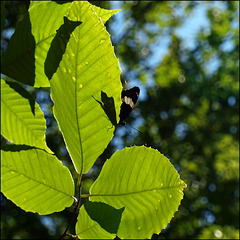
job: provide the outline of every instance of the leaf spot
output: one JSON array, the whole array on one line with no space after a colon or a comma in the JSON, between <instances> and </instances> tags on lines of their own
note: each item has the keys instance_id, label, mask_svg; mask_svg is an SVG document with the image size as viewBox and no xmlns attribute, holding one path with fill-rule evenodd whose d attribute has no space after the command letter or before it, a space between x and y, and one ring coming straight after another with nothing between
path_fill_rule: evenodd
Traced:
<instances>
[{"instance_id":1,"label":"leaf spot","mask_svg":"<svg viewBox=\"0 0 240 240\"><path fill-rule=\"evenodd\" d=\"M105 42L105 39L101 39L99 43L100 45Z\"/></svg>"},{"instance_id":2,"label":"leaf spot","mask_svg":"<svg viewBox=\"0 0 240 240\"><path fill-rule=\"evenodd\" d=\"M75 83L76 79L74 75L72 78Z\"/></svg>"}]
</instances>

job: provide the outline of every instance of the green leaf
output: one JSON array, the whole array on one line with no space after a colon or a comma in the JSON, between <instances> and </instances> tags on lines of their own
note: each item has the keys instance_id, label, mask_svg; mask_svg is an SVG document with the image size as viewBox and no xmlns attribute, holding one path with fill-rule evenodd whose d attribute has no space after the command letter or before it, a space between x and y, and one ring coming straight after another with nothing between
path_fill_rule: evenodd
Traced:
<instances>
[{"instance_id":1,"label":"green leaf","mask_svg":"<svg viewBox=\"0 0 240 240\"><path fill-rule=\"evenodd\" d=\"M133 147L118 151L105 163L98 178L90 189L90 201L99 201L107 204L117 209L125 207L117 235L121 238L126 239L134 238L139 239L151 238L152 234L156 233L160 233L162 229L166 227L177 210L183 197L183 191L185 184L179 177L179 175L167 158L156 150L142 146L143 147Z\"/></svg>"},{"instance_id":2,"label":"green leaf","mask_svg":"<svg viewBox=\"0 0 240 240\"><path fill-rule=\"evenodd\" d=\"M84 239L114 239L116 234L112 234L103 229L97 222L92 220L89 216L85 209L84 204L80 209L80 211L78 217L78 221L76 225L76 234L78 234L79 238Z\"/></svg>"},{"instance_id":3,"label":"green leaf","mask_svg":"<svg viewBox=\"0 0 240 240\"><path fill-rule=\"evenodd\" d=\"M50 49L49 49L46 60L44 64L45 69L45 73L50 81L53 75L56 71L62 59L62 57L66 49L66 46L69 40L70 36L70 35L76 27L80 25L82 23L79 21L71 21L66 18L68 17L64 17L64 23L57 31L57 33L51 43Z\"/></svg>"},{"instance_id":4,"label":"green leaf","mask_svg":"<svg viewBox=\"0 0 240 240\"><path fill-rule=\"evenodd\" d=\"M34 86L35 70L35 61L34 52L36 45L34 38L31 32L31 25L28 12L24 17L22 21L19 22L14 33L11 38L9 42L8 47L3 57L1 67L1 72L7 76L12 78L20 82L30 85Z\"/></svg>"},{"instance_id":5,"label":"green leaf","mask_svg":"<svg viewBox=\"0 0 240 240\"><path fill-rule=\"evenodd\" d=\"M92 5L92 9L96 12L99 18L101 18L101 21L105 24L106 21L113 15L119 12L120 11L122 10L120 9L109 10L98 7L94 5Z\"/></svg>"},{"instance_id":6,"label":"green leaf","mask_svg":"<svg viewBox=\"0 0 240 240\"><path fill-rule=\"evenodd\" d=\"M76 226L76 233L80 239L96 239L96 235L98 239L113 239L116 235L124 208L120 209L116 209L104 203L98 202L86 202L80 209Z\"/></svg>"},{"instance_id":7,"label":"green leaf","mask_svg":"<svg viewBox=\"0 0 240 240\"><path fill-rule=\"evenodd\" d=\"M15 32L10 40L7 50L4 55L1 67L2 69L2 73L22 83L37 87L49 87L49 77L51 78L52 74L46 74L46 65L47 55L51 45L52 41L56 35L60 27L64 25L64 16L68 17L68 13L73 3L68 3L60 4L53 1L31 1L29 10L21 21L17 25ZM91 6L97 13L104 24L111 16L120 10L110 10L102 9L91 4ZM52 58L48 58L47 67L51 67L51 65L56 65ZM3 24L3 18L1 13L1 24ZM71 21L75 21L75 17L74 19ZM59 53L55 51L55 53Z\"/></svg>"},{"instance_id":8,"label":"green leaf","mask_svg":"<svg viewBox=\"0 0 240 240\"><path fill-rule=\"evenodd\" d=\"M1 134L8 140L16 144L24 144L44 149L51 153L51 150L47 146L45 140L45 132L46 128L44 116L41 110L38 105L30 94L22 87L18 83L12 82L6 82L3 80L1 80Z\"/></svg>"},{"instance_id":9,"label":"green leaf","mask_svg":"<svg viewBox=\"0 0 240 240\"><path fill-rule=\"evenodd\" d=\"M7 150L1 150L1 190L4 195L22 209L26 211L36 212L40 214L50 214L57 211L61 211L67 207L71 206L73 202L74 189L74 185L72 177L67 167L63 166L61 162L54 156L48 153L43 150L35 149L34 148L26 150L26 147L10 145Z\"/></svg>"},{"instance_id":10,"label":"green leaf","mask_svg":"<svg viewBox=\"0 0 240 240\"><path fill-rule=\"evenodd\" d=\"M75 29L71 35L58 69L50 82L51 86L51 96L54 103L53 111L58 122L76 170L79 173L85 173L90 169L97 158L104 150L112 138L115 127L119 119L119 114L121 102L120 96L122 88L120 80L120 69L111 44L110 37L101 21L87 1L73 2L69 11L68 19L72 21L80 21L83 23Z\"/></svg>"},{"instance_id":11,"label":"green leaf","mask_svg":"<svg viewBox=\"0 0 240 240\"><path fill-rule=\"evenodd\" d=\"M1 67L2 69L2 73L20 82L37 87L48 87L50 86L48 78L45 74L44 65L50 45L57 32L56 31L64 22L63 16L66 14L71 3L61 4L51 1L33 1L28 12L25 14L23 19L19 22L13 35L9 42L8 47L4 55Z\"/></svg>"}]
</instances>

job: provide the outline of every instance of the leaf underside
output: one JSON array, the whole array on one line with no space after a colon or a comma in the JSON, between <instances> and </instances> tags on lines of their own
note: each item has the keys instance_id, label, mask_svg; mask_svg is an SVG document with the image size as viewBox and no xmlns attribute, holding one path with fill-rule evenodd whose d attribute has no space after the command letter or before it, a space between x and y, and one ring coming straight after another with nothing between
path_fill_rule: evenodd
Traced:
<instances>
[{"instance_id":1,"label":"leaf underside","mask_svg":"<svg viewBox=\"0 0 240 240\"><path fill-rule=\"evenodd\" d=\"M69 11L68 19L72 21L79 21L82 23L75 28L71 35L61 62L56 72L53 76L50 82L51 86L51 94L54 104L54 114L58 122L76 170L79 173L85 173L90 169L97 158L104 150L107 146L112 138L115 127L112 123L110 117L105 113L102 100L103 94L112 104L112 109L117 109L115 113L115 118L118 118L121 103L120 94L122 89L120 79L120 69L111 44L110 37L101 21L88 2L73 2Z\"/></svg>"},{"instance_id":2,"label":"leaf underside","mask_svg":"<svg viewBox=\"0 0 240 240\"><path fill-rule=\"evenodd\" d=\"M156 233L160 233L162 229L166 227L177 210L183 195L183 190L185 186L184 182L180 180L179 175L167 158L161 154L156 150L142 146L140 147L125 148L124 150L118 151L105 163L99 176L90 189L90 201L103 202L117 209L124 208L118 231L117 236L124 239L135 238L133 239L151 238L152 234ZM85 227L85 237L87 232L91 235L93 233ZM81 238L81 232L77 232ZM100 236L94 236L98 238Z\"/></svg>"},{"instance_id":3,"label":"leaf underside","mask_svg":"<svg viewBox=\"0 0 240 240\"><path fill-rule=\"evenodd\" d=\"M42 150L32 148L32 149L14 151L14 145L7 151L1 150L1 190L4 195L18 206L27 211L36 212L40 214L50 214L54 212L59 212L73 204L74 186L72 177L67 167L63 166L59 160L54 156Z\"/></svg>"},{"instance_id":4,"label":"leaf underside","mask_svg":"<svg viewBox=\"0 0 240 240\"><path fill-rule=\"evenodd\" d=\"M38 105L30 94L17 83L10 82L6 82L3 80L1 80L1 134L8 140L16 144L23 144L40 148L44 149L51 153L51 150L47 146L45 141L45 137L46 123L43 113Z\"/></svg>"}]
</instances>

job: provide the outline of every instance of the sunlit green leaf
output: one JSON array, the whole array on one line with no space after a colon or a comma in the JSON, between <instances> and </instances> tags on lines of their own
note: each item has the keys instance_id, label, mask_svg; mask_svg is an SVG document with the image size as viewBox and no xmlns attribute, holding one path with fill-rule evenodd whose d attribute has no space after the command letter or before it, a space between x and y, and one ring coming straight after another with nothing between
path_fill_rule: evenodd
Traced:
<instances>
[{"instance_id":1,"label":"sunlit green leaf","mask_svg":"<svg viewBox=\"0 0 240 240\"><path fill-rule=\"evenodd\" d=\"M80 209L78 217L78 221L76 225L76 232L79 238L82 239L113 239L116 235L124 208L120 209L116 209L104 203L96 202L86 202Z\"/></svg>"},{"instance_id":2,"label":"sunlit green leaf","mask_svg":"<svg viewBox=\"0 0 240 240\"><path fill-rule=\"evenodd\" d=\"M183 195L183 191L185 184L179 177L179 175L167 158L161 154L156 150L142 146L143 147L133 147L118 151L106 162L97 180L92 186L90 190L91 195L89 200L103 202L117 209L125 207L117 235L121 238L126 239L132 238L137 239L149 238L155 233L160 233L162 229L166 227L177 210Z\"/></svg>"},{"instance_id":3,"label":"sunlit green leaf","mask_svg":"<svg viewBox=\"0 0 240 240\"><path fill-rule=\"evenodd\" d=\"M22 87L18 84L13 82L6 82L3 80L1 80L1 134L8 140L16 144L23 144L38 147L47 150L48 152L52 152L47 146L45 140L46 120L45 122L44 116L40 108L31 95Z\"/></svg>"},{"instance_id":4,"label":"sunlit green leaf","mask_svg":"<svg viewBox=\"0 0 240 240\"><path fill-rule=\"evenodd\" d=\"M72 21L82 21L81 25L76 28L71 35L61 62L57 71L50 82L51 84L51 94L54 104L53 110L62 132L69 152L77 172L81 173L85 173L90 169L97 158L104 150L112 138L115 127L118 121L121 101L120 96L121 92L120 69L111 44L110 37L100 19L87 1L72 3L68 18Z\"/></svg>"},{"instance_id":5,"label":"sunlit green leaf","mask_svg":"<svg viewBox=\"0 0 240 240\"><path fill-rule=\"evenodd\" d=\"M11 39L7 50L3 57L2 68L2 73L20 82L37 87L50 87L49 79L45 72L45 63L51 43L60 27L64 22L63 17L68 16L68 12L71 7L71 3L60 4L53 1L32 1L30 5L29 10L18 24L16 30ZM107 10L92 6L104 23L114 14L120 10ZM54 62L48 62L49 65L56 63Z\"/></svg>"},{"instance_id":6,"label":"sunlit green leaf","mask_svg":"<svg viewBox=\"0 0 240 240\"><path fill-rule=\"evenodd\" d=\"M26 84L38 87L49 87L50 85L44 70L44 64L51 42L56 34L56 30L64 23L63 16L66 14L71 3L59 4L53 1L39 1L33 4L32 4L29 10L18 24L14 33L10 41L6 52L4 55L2 65L2 73L19 81Z\"/></svg>"},{"instance_id":7,"label":"sunlit green leaf","mask_svg":"<svg viewBox=\"0 0 240 240\"><path fill-rule=\"evenodd\" d=\"M119 9L109 10L98 7L94 5L92 5L92 9L96 12L99 18L101 18L101 21L104 23L113 15L119 12L121 10Z\"/></svg>"},{"instance_id":8,"label":"sunlit green leaf","mask_svg":"<svg viewBox=\"0 0 240 240\"><path fill-rule=\"evenodd\" d=\"M10 145L7 150L1 150L1 190L4 195L22 209L26 211L36 212L40 214L50 214L57 211L61 211L67 207L71 206L73 202L74 186L72 177L67 167L63 166L59 160L54 156L42 150L28 148L20 146Z\"/></svg>"}]
</instances>

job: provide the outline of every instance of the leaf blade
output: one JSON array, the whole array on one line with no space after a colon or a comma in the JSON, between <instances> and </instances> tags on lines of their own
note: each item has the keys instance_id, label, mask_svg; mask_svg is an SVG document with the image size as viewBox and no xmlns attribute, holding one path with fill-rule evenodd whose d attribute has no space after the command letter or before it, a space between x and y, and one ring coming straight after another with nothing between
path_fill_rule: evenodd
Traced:
<instances>
[{"instance_id":1,"label":"leaf blade","mask_svg":"<svg viewBox=\"0 0 240 240\"><path fill-rule=\"evenodd\" d=\"M45 74L44 65L51 42L57 32L56 31L63 23L63 16L65 16L71 3L59 4L55 2L39 1L32 1L29 10L24 16L22 20L18 23L15 31L9 42L8 47L3 57L2 66L2 73L22 83L37 87L49 87L50 85L49 80Z\"/></svg>"},{"instance_id":2,"label":"leaf blade","mask_svg":"<svg viewBox=\"0 0 240 240\"><path fill-rule=\"evenodd\" d=\"M127 148L121 151L117 151L105 164L98 178L92 186L90 190L91 195L90 198L91 201L100 201L106 203L115 208L125 207L117 236L121 238L150 238L154 233L158 233L167 226L177 209L183 196L182 192L185 186L184 182L180 178L176 171L167 158L165 157L156 150L142 146L138 147ZM111 183L108 182L111 178ZM128 228L131 224L131 229Z\"/></svg>"},{"instance_id":3,"label":"leaf blade","mask_svg":"<svg viewBox=\"0 0 240 240\"><path fill-rule=\"evenodd\" d=\"M97 239L114 239L114 238L116 234L112 234L103 229L96 221L92 220L85 209L84 204L80 209L78 217L78 220L75 227L76 231L76 234L82 239L96 239L96 235L97 237Z\"/></svg>"},{"instance_id":4,"label":"leaf blade","mask_svg":"<svg viewBox=\"0 0 240 240\"><path fill-rule=\"evenodd\" d=\"M96 6L97 5L93 5L91 6L93 9L97 14L103 23L105 24L111 16L119 12L120 10L121 12L121 9L117 9L111 10L101 8Z\"/></svg>"},{"instance_id":5,"label":"leaf blade","mask_svg":"<svg viewBox=\"0 0 240 240\"><path fill-rule=\"evenodd\" d=\"M54 103L53 111L56 118L63 133L64 139L72 159L75 168L78 173L86 173L91 167L98 157L104 150L112 138L115 126L106 114L104 107L104 99L110 103L116 123L118 118L121 103L120 96L121 91L120 72L118 61L115 57L113 49L110 40L110 36L106 31L104 26L88 2L74 2L69 10L69 19L83 22L80 26L76 27L71 35L61 62L58 69L50 82L51 86L51 96Z\"/></svg>"},{"instance_id":6,"label":"leaf blade","mask_svg":"<svg viewBox=\"0 0 240 240\"><path fill-rule=\"evenodd\" d=\"M11 82L6 82L3 80L1 80L1 132L4 137L10 141L17 144L24 144L44 149L49 152L52 153L50 149L47 147L45 139L46 124L45 121L44 116L40 108L31 95L23 88L19 84Z\"/></svg>"},{"instance_id":7,"label":"leaf blade","mask_svg":"<svg viewBox=\"0 0 240 240\"><path fill-rule=\"evenodd\" d=\"M71 206L73 202L74 186L72 177L67 167L63 166L59 160L54 156L45 152L44 150L35 149L21 150L21 146L17 151L12 149L10 145L8 150L1 150L1 190L5 196L25 211L36 212L40 214L50 214L57 211L61 211L65 208Z\"/></svg>"},{"instance_id":8,"label":"leaf blade","mask_svg":"<svg viewBox=\"0 0 240 240\"><path fill-rule=\"evenodd\" d=\"M96 235L98 239L113 239L116 235L124 208L122 209L116 209L106 204L99 202L86 202L81 208L78 216L78 220L76 224L76 233L80 239L96 239Z\"/></svg>"}]
</instances>

